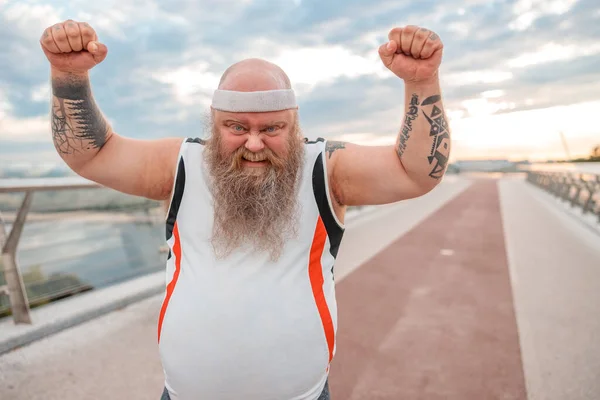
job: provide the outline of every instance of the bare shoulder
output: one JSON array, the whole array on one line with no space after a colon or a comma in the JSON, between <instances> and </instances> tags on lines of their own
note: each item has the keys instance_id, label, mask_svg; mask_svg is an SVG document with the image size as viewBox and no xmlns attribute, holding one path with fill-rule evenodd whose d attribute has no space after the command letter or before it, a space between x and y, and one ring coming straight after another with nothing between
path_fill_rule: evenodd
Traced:
<instances>
[{"instance_id":1,"label":"bare shoulder","mask_svg":"<svg viewBox=\"0 0 600 400\"><path fill-rule=\"evenodd\" d=\"M340 141L327 141L326 143L326 147L327 159L331 159L335 152L340 150L344 150L346 148L347 144L346 142Z\"/></svg>"},{"instance_id":2,"label":"bare shoulder","mask_svg":"<svg viewBox=\"0 0 600 400\"><path fill-rule=\"evenodd\" d=\"M80 171L80 175L113 189L125 193L157 200L163 200L169 198L174 180L181 145L185 139L180 137L172 137L149 140L129 138L114 133L94 158Z\"/></svg>"}]
</instances>

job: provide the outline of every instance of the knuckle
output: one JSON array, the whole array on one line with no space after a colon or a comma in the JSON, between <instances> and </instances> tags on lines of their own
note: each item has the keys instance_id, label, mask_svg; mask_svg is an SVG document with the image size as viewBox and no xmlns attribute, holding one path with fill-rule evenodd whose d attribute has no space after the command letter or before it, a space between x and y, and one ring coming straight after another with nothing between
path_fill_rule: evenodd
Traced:
<instances>
[{"instance_id":1,"label":"knuckle","mask_svg":"<svg viewBox=\"0 0 600 400\"><path fill-rule=\"evenodd\" d=\"M397 28L399 27L391 29L388 35L388 38L392 39L390 38L396 37L402 33L402 28Z\"/></svg>"},{"instance_id":2,"label":"knuckle","mask_svg":"<svg viewBox=\"0 0 600 400\"><path fill-rule=\"evenodd\" d=\"M42 37L41 42L44 44L49 45L54 43L54 41L50 35Z\"/></svg>"},{"instance_id":3,"label":"knuckle","mask_svg":"<svg viewBox=\"0 0 600 400\"><path fill-rule=\"evenodd\" d=\"M95 32L89 25L83 24L85 25L80 25L80 28L81 34L86 36L93 37L95 33Z\"/></svg>"},{"instance_id":4,"label":"knuckle","mask_svg":"<svg viewBox=\"0 0 600 400\"><path fill-rule=\"evenodd\" d=\"M429 32L420 30L415 33L415 38L420 40L424 40L428 38Z\"/></svg>"},{"instance_id":5,"label":"knuckle","mask_svg":"<svg viewBox=\"0 0 600 400\"><path fill-rule=\"evenodd\" d=\"M94 32L88 29L82 29L81 31L81 35L85 38L93 38L94 36Z\"/></svg>"},{"instance_id":6,"label":"knuckle","mask_svg":"<svg viewBox=\"0 0 600 400\"><path fill-rule=\"evenodd\" d=\"M55 34L54 37L54 41L58 44L67 43L68 41L67 36L65 35L59 35Z\"/></svg>"}]
</instances>

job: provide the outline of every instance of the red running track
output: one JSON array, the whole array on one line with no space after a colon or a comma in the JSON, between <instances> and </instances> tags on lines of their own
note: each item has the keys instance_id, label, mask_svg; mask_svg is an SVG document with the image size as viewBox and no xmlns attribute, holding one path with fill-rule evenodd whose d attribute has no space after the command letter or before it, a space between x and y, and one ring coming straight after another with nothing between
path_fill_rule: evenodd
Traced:
<instances>
[{"instance_id":1,"label":"red running track","mask_svg":"<svg viewBox=\"0 0 600 400\"><path fill-rule=\"evenodd\" d=\"M480 180L344 279L337 286L339 324L336 355L332 365L330 380L332 398L338 400L416 399L472 400L517 400L527 399L505 247L496 180Z\"/></svg>"}]
</instances>

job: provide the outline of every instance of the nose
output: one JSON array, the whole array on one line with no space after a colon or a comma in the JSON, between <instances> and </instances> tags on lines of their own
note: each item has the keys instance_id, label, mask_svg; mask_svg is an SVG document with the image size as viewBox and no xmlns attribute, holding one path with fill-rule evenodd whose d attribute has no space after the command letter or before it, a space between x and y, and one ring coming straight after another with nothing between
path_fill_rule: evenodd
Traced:
<instances>
[{"instance_id":1,"label":"nose","mask_svg":"<svg viewBox=\"0 0 600 400\"><path fill-rule=\"evenodd\" d=\"M245 144L245 146L249 151L254 152L258 152L265 148L263 141L258 135L250 135L248 139Z\"/></svg>"}]
</instances>

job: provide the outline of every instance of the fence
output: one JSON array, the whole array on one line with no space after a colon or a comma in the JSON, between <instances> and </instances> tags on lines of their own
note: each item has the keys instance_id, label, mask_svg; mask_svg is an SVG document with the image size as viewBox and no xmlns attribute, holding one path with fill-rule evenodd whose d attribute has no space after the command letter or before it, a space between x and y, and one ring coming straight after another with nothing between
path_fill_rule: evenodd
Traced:
<instances>
[{"instance_id":1,"label":"fence","mask_svg":"<svg viewBox=\"0 0 600 400\"><path fill-rule=\"evenodd\" d=\"M535 171L529 171L527 174L527 180L533 184L547 191L568 203L573 207L580 207L583 214L593 214L597 216L600 224L600 174L575 172Z\"/></svg>"},{"instance_id":2,"label":"fence","mask_svg":"<svg viewBox=\"0 0 600 400\"><path fill-rule=\"evenodd\" d=\"M81 292L105 286L164 268L164 259L166 255L160 252L160 247L164 242L164 209L161 203L122 194L78 177L73 178L11 179L0 180L0 247L2 254L0 261L0 317L12 314L15 323L31 323L29 308ZM38 202L33 201L34 192Z\"/></svg>"}]
</instances>

